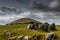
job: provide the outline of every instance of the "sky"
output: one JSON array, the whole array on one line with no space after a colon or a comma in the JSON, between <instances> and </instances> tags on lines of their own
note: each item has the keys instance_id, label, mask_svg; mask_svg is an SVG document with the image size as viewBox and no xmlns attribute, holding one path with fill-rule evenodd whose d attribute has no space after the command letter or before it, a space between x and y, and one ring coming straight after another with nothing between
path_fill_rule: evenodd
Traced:
<instances>
[{"instance_id":1,"label":"sky","mask_svg":"<svg viewBox=\"0 0 60 40\"><path fill-rule=\"evenodd\" d=\"M6 24L21 18L31 18L44 23L45 22L47 22L51 24L52 23L60 24L59 20L60 22L60 7L59 9L60 5L60 1L58 0L0 0L0 26L2 24Z\"/></svg>"}]
</instances>

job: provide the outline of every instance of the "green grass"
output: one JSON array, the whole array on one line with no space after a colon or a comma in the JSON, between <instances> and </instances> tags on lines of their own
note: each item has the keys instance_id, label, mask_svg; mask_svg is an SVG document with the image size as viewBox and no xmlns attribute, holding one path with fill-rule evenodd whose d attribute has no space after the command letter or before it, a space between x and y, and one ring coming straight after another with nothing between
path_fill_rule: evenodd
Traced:
<instances>
[{"instance_id":1,"label":"green grass","mask_svg":"<svg viewBox=\"0 0 60 40\"><path fill-rule=\"evenodd\" d=\"M18 36L19 35L27 35L32 36L36 34L40 34L44 35L49 32L45 32L38 30L31 30L27 29L27 25L29 24L18 24L16 25L6 25L4 26L0 25L0 34L1 36L4 30L7 30L12 33ZM60 38L60 26L56 26L57 31L49 31L51 32L55 32L58 37ZM2 37L0 36L0 40L7 40L7 37Z\"/></svg>"}]
</instances>

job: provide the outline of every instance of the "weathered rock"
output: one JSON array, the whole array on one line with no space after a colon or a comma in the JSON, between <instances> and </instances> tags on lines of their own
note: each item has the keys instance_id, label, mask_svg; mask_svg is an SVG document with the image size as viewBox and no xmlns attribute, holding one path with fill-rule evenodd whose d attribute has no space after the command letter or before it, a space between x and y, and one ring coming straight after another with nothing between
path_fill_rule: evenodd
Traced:
<instances>
[{"instance_id":1,"label":"weathered rock","mask_svg":"<svg viewBox=\"0 0 60 40\"><path fill-rule=\"evenodd\" d=\"M17 40L21 40L25 37L23 36L19 36L18 35Z\"/></svg>"},{"instance_id":2,"label":"weathered rock","mask_svg":"<svg viewBox=\"0 0 60 40\"><path fill-rule=\"evenodd\" d=\"M49 27L48 23L45 23L44 26L44 31L48 32L48 27Z\"/></svg>"},{"instance_id":3,"label":"weathered rock","mask_svg":"<svg viewBox=\"0 0 60 40\"><path fill-rule=\"evenodd\" d=\"M34 23L35 26L34 29L37 30L39 29L39 24L38 23Z\"/></svg>"},{"instance_id":4,"label":"weathered rock","mask_svg":"<svg viewBox=\"0 0 60 40\"><path fill-rule=\"evenodd\" d=\"M38 29L43 30L44 30L44 25L43 24L39 26L41 27Z\"/></svg>"},{"instance_id":5,"label":"weathered rock","mask_svg":"<svg viewBox=\"0 0 60 40\"><path fill-rule=\"evenodd\" d=\"M12 33L7 31L6 29L3 33L3 36L5 37L9 37L13 34Z\"/></svg>"},{"instance_id":6,"label":"weathered rock","mask_svg":"<svg viewBox=\"0 0 60 40\"><path fill-rule=\"evenodd\" d=\"M33 40L43 40L41 39L42 35L34 35L33 38Z\"/></svg>"},{"instance_id":7,"label":"weathered rock","mask_svg":"<svg viewBox=\"0 0 60 40\"><path fill-rule=\"evenodd\" d=\"M8 38L8 40L17 40L17 36L13 36L13 37Z\"/></svg>"},{"instance_id":8,"label":"weathered rock","mask_svg":"<svg viewBox=\"0 0 60 40\"><path fill-rule=\"evenodd\" d=\"M53 32L49 33L48 33L45 38L47 39L45 40L56 40L56 36L57 37Z\"/></svg>"},{"instance_id":9,"label":"weathered rock","mask_svg":"<svg viewBox=\"0 0 60 40\"><path fill-rule=\"evenodd\" d=\"M22 39L24 40L28 40L28 36L26 36Z\"/></svg>"},{"instance_id":10,"label":"weathered rock","mask_svg":"<svg viewBox=\"0 0 60 40\"><path fill-rule=\"evenodd\" d=\"M31 22L28 26L27 28L30 29L34 29L35 30L39 29L39 24L37 23Z\"/></svg>"},{"instance_id":11,"label":"weathered rock","mask_svg":"<svg viewBox=\"0 0 60 40\"><path fill-rule=\"evenodd\" d=\"M33 29L33 25L32 27L33 24L29 24L27 28L28 29Z\"/></svg>"},{"instance_id":12,"label":"weathered rock","mask_svg":"<svg viewBox=\"0 0 60 40\"><path fill-rule=\"evenodd\" d=\"M52 30L56 30L56 27L54 22L52 25L50 25L49 29Z\"/></svg>"},{"instance_id":13,"label":"weathered rock","mask_svg":"<svg viewBox=\"0 0 60 40\"><path fill-rule=\"evenodd\" d=\"M28 40L32 40L32 36L30 36L29 35Z\"/></svg>"},{"instance_id":14,"label":"weathered rock","mask_svg":"<svg viewBox=\"0 0 60 40\"><path fill-rule=\"evenodd\" d=\"M35 22L30 22L30 23L27 28L30 29L34 29L34 24L33 23Z\"/></svg>"},{"instance_id":15,"label":"weathered rock","mask_svg":"<svg viewBox=\"0 0 60 40\"><path fill-rule=\"evenodd\" d=\"M48 32L48 29L49 25L45 23L46 24L42 24L39 29L44 31Z\"/></svg>"}]
</instances>

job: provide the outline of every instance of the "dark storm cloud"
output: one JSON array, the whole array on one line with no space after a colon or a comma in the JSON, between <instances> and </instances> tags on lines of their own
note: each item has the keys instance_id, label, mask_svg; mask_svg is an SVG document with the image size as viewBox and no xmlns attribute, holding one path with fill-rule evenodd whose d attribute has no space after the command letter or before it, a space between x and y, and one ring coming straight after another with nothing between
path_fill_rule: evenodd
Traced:
<instances>
[{"instance_id":1,"label":"dark storm cloud","mask_svg":"<svg viewBox=\"0 0 60 40\"><path fill-rule=\"evenodd\" d=\"M24 10L18 9L14 7L9 7L3 6L5 7L1 7L0 10L0 15L8 15L12 14L13 15L14 14L18 15L22 13L23 11L24 13Z\"/></svg>"},{"instance_id":2,"label":"dark storm cloud","mask_svg":"<svg viewBox=\"0 0 60 40\"><path fill-rule=\"evenodd\" d=\"M38 9L40 8L41 9L42 8L42 9L46 9L48 4L48 5L53 2L54 0L0 0L0 10L1 10L0 15L5 15L5 14L20 14L21 12L25 12L27 9L25 10L24 6L26 6L29 7L29 5L28 4L34 5L34 3L36 1L38 6L37 7ZM49 14L47 16L49 16L50 17L53 14L53 15L55 15L57 16L60 15L59 13L52 13L52 14L51 13L44 13L44 16L45 14ZM31 15L34 15L33 13ZM23 8L21 8L22 6ZM23 11L21 11L22 9ZM35 7L36 5L34 6ZM1 4L2 3L2 5ZM1 6L3 6L1 7ZM18 9L18 8L20 8ZM41 3L41 4L40 3ZM43 4L43 5L42 4ZM41 6L42 5L42 6ZM7 7L6 7L7 6ZM13 7L13 8L12 7ZM4 12L5 12L5 13ZM40 13L39 13L40 14Z\"/></svg>"},{"instance_id":3,"label":"dark storm cloud","mask_svg":"<svg viewBox=\"0 0 60 40\"><path fill-rule=\"evenodd\" d=\"M27 6L29 4L30 0L0 0L0 6L5 6L14 7L18 8Z\"/></svg>"},{"instance_id":4,"label":"dark storm cloud","mask_svg":"<svg viewBox=\"0 0 60 40\"><path fill-rule=\"evenodd\" d=\"M24 9L26 8L24 8L26 4L25 3L27 2L23 3L25 1L21 0L20 1L18 0L0 0L0 16L9 15L13 15L14 14L18 15L23 12L24 12ZM21 12L21 10L22 10L22 11Z\"/></svg>"},{"instance_id":5,"label":"dark storm cloud","mask_svg":"<svg viewBox=\"0 0 60 40\"><path fill-rule=\"evenodd\" d=\"M37 9L42 10L43 9L45 11L55 11L60 12L60 0L34 0L34 1L30 3L29 7L33 9Z\"/></svg>"},{"instance_id":6,"label":"dark storm cloud","mask_svg":"<svg viewBox=\"0 0 60 40\"><path fill-rule=\"evenodd\" d=\"M9 12L13 11L16 12L17 10L15 8L3 7L0 9L4 12L9 11Z\"/></svg>"},{"instance_id":7,"label":"dark storm cloud","mask_svg":"<svg viewBox=\"0 0 60 40\"><path fill-rule=\"evenodd\" d=\"M30 8L35 8L40 9L44 9L48 8L48 5L54 0L34 0L30 3L29 7L30 5Z\"/></svg>"},{"instance_id":8,"label":"dark storm cloud","mask_svg":"<svg viewBox=\"0 0 60 40\"><path fill-rule=\"evenodd\" d=\"M50 3L50 8L58 8L60 5L60 0L55 0Z\"/></svg>"}]
</instances>

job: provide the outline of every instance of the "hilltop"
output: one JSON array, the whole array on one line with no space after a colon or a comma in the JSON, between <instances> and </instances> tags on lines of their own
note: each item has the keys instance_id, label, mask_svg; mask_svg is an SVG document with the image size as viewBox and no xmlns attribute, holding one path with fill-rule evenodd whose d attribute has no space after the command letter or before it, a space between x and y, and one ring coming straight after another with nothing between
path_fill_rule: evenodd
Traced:
<instances>
[{"instance_id":1,"label":"hilltop","mask_svg":"<svg viewBox=\"0 0 60 40\"><path fill-rule=\"evenodd\" d=\"M8 24L29 24L31 22L39 23L42 24L42 23L33 19L29 18L23 18L16 20Z\"/></svg>"}]
</instances>

